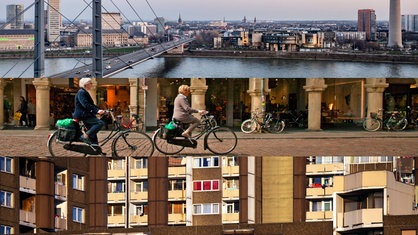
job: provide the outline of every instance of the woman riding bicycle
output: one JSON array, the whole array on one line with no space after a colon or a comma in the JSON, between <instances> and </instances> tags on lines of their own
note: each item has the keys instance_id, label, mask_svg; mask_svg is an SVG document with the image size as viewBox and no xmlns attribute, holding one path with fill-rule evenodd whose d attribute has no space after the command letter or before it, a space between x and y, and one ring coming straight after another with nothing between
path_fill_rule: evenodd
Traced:
<instances>
[{"instance_id":1,"label":"woman riding bicycle","mask_svg":"<svg viewBox=\"0 0 418 235\"><path fill-rule=\"evenodd\" d=\"M181 121L182 123L186 123L190 124L189 126L182 134L183 137L190 138L191 136L192 131L200 124L200 120L192 115L192 113L198 113L202 115L206 112L205 110L201 110L193 109L190 105L188 100L187 97L190 93L190 87L187 85L181 85L178 89L178 96L175 98L174 103L173 120Z\"/></svg>"},{"instance_id":2,"label":"woman riding bicycle","mask_svg":"<svg viewBox=\"0 0 418 235\"><path fill-rule=\"evenodd\" d=\"M79 82L80 88L75 97L75 109L73 114L73 118L83 121L84 124L88 130L78 138L88 144L97 144L98 142L97 133L100 131L104 124L104 122L96 117L96 114L103 114L106 112L103 110L98 108L94 103L92 98L88 92L93 86L91 78L82 78Z\"/></svg>"}]
</instances>

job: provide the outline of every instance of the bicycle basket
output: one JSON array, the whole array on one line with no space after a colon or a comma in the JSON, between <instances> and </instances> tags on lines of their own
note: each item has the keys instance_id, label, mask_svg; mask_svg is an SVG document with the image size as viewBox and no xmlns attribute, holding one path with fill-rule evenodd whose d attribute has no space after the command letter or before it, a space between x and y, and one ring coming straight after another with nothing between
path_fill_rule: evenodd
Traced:
<instances>
[{"instance_id":1,"label":"bicycle basket","mask_svg":"<svg viewBox=\"0 0 418 235\"><path fill-rule=\"evenodd\" d=\"M370 117L373 118L377 118L377 113L375 112L370 112Z\"/></svg>"},{"instance_id":2,"label":"bicycle basket","mask_svg":"<svg viewBox=\"0 0 418 235\"><path fill-rule=\"evenodd\" d=\"M77 132L75 128L68 128L60 127L59 129L58 127L57 138L58 140L63 141L73 141L75 140L77 136Z\"/></svg>"}]
</instances>

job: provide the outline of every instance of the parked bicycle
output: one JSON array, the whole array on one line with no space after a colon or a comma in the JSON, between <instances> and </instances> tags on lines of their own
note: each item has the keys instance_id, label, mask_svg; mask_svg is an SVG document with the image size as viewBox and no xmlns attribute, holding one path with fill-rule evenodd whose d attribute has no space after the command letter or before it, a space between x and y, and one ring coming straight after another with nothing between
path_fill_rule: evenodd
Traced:
<instances>
[{"instance_id":1,"label":"parked bicycle","mask_svg":"<svg viewBox=\"0 0 418 235\"><path fill-rule=\"evenodd\" d=\"M280 113L280 119L283 120L284 120L286 126L293 127L300 127L298 128L306 127L308 126L307 119L307 113L302 111L298 112L294 111L282 111L284 112Z\"/></svg>"},{"instance_id":2,"label":"parked bicycle","mask_svg":"<svg viewBox=\"0 0 418 235\"><path fill-rule=\"evenodd\" d=\"M117 114L116 119L122 129L129 129L135 131L143 132L144 130L144 123L141 117L141 115L133 114L131 114L129 121L124 120L123 115L118 115Z\"/></svg>"},{"instance_id":3,"label":"parked bicycle","mask_svg":"<svg viewBox=\"0 0 418 235\"><path fill-rule=\"evenodd\" d=\"M117 120L112 110L106 110L106 113L110 114L113 126L113 128L105 138L99 141L99 144L88 144L78 139L81 134L86 131L86 128L82 121L74 120L74 128L69 129L67 128L60 128L56 131L48 136L47 146L51 157L81 157L89 155L106 156L106 153L102 152L102 147L107 143L112 140L111 149L112 152L111 157L150 157L154 151L152 140L149 136L142 132L134 131L130 129L124 129Z\"/></svg>"},{"instance_id":4,"label":"parked bicycle","mask_svg":"<svg viewBox=\"0 0 418 235\"><path fill-rule=\"evenodd\" d=\"M203 136L204 138L204 149L207 149L215 154L227 154L234 150L237 144L237 136L230 128L217 126L213 116L212 116L207 113L202 115L201 125L197 134L192 135L192 138L187 138L180 135L186 129L188 125L174 120L176 128L172 130L167 130L163 125L153 134L152 140L157 150L163 154L172 155L181 152L185 147L196 148L197 146L197 140Z\"/></svg>"},{"instance_id":5,"label":"parked bicycle","mask_svg":"<svg viewBox=\"0 0 418 235\"><path fill-rule=\"evenodd\" d=\"M380 129L386 128L389 132L390 130L399 131L403 130L407 127L408 123L406 116L403 112L397 111L393 111L387 112L385 113L383 109L378 109L378 112L370 112L370 117L365 118L363 122L363 128L368 131L376 131Z\"/></svg>"},{"instance_id":6,"label":"parked bicycle","mask_svg":"<svg viewBox=\"0 0 418 235\"><path fill-rule=\"evenodd\" d=\"M241 124L241 128L242 132L247 133L252 133L257 130L265 130L272 133L279 133L283 131L285 127L285 123L284 121L279 119L277 115L273 115L272 113L265 113L265 115L262 114L257 108L256 110L252 112L251 118L246 120Z\"/></svg>"}]
</instances>

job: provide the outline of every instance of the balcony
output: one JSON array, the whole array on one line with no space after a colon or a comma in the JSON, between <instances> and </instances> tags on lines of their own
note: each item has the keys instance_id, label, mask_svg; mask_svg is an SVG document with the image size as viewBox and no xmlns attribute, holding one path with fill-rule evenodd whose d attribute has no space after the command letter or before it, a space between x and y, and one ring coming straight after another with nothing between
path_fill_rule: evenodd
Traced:
<instances>
[{"instance_id":1,"label":"balcony","mask_svg":"<svg viewBox=\"0 0 418 235\"><path fill-rule=\"evenodd\" d=\"M306 197L309 198L327 197L332 197L333 191L334 193L334 188L332 187L325 187L324 189L321 187L314 187L312 188L306 188Z\"/></svg>"},{"instance_id":2,"label":"balcony","mask_svg":"<svg viewBox=\"0 0 418 235\"><path fill-rule=\"evenodd\" d=\"M239 213L223 213L222 216L222 223L239 223Z\"/></svg>"},{"instance_id":3,"label":"balcony","mask_svg":"<svg viewBox=\"0 0 418 235\"><path fill-rule=\"evenodd\" d=\"M130 216L130 223L136 225L147 225L148 223L148 215L142 215L144 216L137 215L134 215Z\"/></svg>"},{"instance_id":4,"label":"balcony","mask_svg":"<svg viewBox=\"0 0 418 235\"><path fill-rule=\"evenodd\" d=\"M67 229L67 219L56 216L55 219L55 227L56 231L68 230Z\"/></svg>"},{"instance_id":5,"label":"balcony","mask_svg":"<svg viewBox=\"0 0 418 235\"><path fill-rule=\"evenodd\" d=\"M30 194L35 194L36 192L36 179L34 179L29 177L23 176L19 176L20 191L25 192L32 193Z\"/></svg>"},{"instance_id":6,"label":"balcony","mask_svg":"<svg viewBox=\"0 0 418 235\"><path fill-rule=\"evenodd\" d=\"M230 189L225 189L222 191L222 195L223 199L239 199L239 189L238 189L228 188Z\"/></svg>"},{"instance_id":7,"label":"balcony","mask_svg":"<svg viewBox=\"0 0 418 235\"><path fill-rule=\"evenodd\" d=\"M56 198L61 198L59 199L65 200L67 196L67 190L66 186L59 182L55 182L55 194Z\"/></svg>"},{"instance_id":8,"label":"balcony","mask_svg":"<svg viewBox=\"0 0 418 235\"><path fill-rule=\"evenodd\" d=\"M108 216L108 223L109 227L124 226L125 224L125 216L123 215L115 215L111 216Z\"/></svg>"},{"instance_id":9,"label":"balcony","mask_svg":"<svg viewBox=\"0 0 418 235\"><path fill-rule=\"evenodd\" d=\"M337 229L342 231L362 228L383 227L383 208L372 208L370 209L361 209L343 213L342 220L337 221ZM339 213L339 218L342 214L342 213ZM343 222L343 224L340 223Z\"/></svg>"},{"instance_id":10,"label":"balcony","mask_svg":"<svg viewBox=\"0 0 418 235\"><path fill-rule=\"evenodd\" d=\"M225 166L223 167L222 168L222 173L223 177L232 176L239 176L239 166Z\"/></svg>"},{"instance_id":11,"label":"balcony","mask_svg":"<svg viewBox=\"0 0 418 235\"><path fill-rule=\"evenodd\" d=\"M130 197L131 197L130 200L135 201L133 200L138 201L147 201L148 199L148 192L131 192Z\"/></svg>"},{"instance_id":12,"label":"balcony","mask_svg":"<svg viewBox=\"0 0 418 235\"><path fill-rule=\"evenodd\" d=\"M108 179L121 179L125 178L125 170L123 169L111 169L109 170L108 171Z\"/></svg>"},{"instance_id":13,"label":"balcony","mask_svg":"<svg viewBox=\"0 0 418 235\"><path fill-rule=\"evenodd\" d=\"M186 191L184 190L169 190L168 193L168 199L171 200L185 200L186 198Z\"/></svg>"},{"instance_id":14,"label":"balcony","mask_svg":"<svg viewBox=\"0 0 418 235\"><path fill-rule=\"evenodd\" d=\"M36 218L35 212L28 211L22 210L20 210L19 213L19 223L20 225L24 225L26 226L35 228Z\"/></svg>"},{"instance_id":15,"label":"balcony","mask_svg":"<svg viewBox=\"0 0 418 235\"><path fill-rule=\"evenodd\" d=\"M310 164L306 165L306 171L307 175L312 174L321 174L339 173L343 173L344 169L344 164L342 163L336 163L332 164Z\"/></svg>"},{"instance_id":16,"label":"balcony","mask_svg":"<svg viewBox=\"0 0 418 235\"><path fill-rule=\"evenodd\" d=\"M116 192L114 193L108 193L108 202L124 202L125 200L125 193L123 192Z\"/></svg>"},{"instance_id":17,"label":"balcony","mask_svg":"<svg viewBox=\"0 0 418 235\"><path fill-rule=\"evenodd\" d=\"M186 214L168 214L168 224L185 224L186 222Z\"/></svg>"},{"instance_id":18,"label":"balcony","mask_svg":"<svg viewBox=\"0 0 418 235\"><path fill-rule=\"evenodd\" d=\"M145 179L148 178L148 169L146 168L143 168L139 169L131 169L130 175L131 179L137 178L141 178Z\"/></svg>"},{"instance_id":19,"label":"balcony","mask_svg":"<svg viewBox=\"0 0 418 235\"><path fill-rule=\"evenodd\" d=\"M186 167L169 167L168 170L168 175L169 179L171 177L185 178L186 174Z\"/></svg>"},{"instance_id":20,"label":"balcony","mask_svg":"<svg viewBox=\"0 0 418 235\"><path fill-rule=\"evenodd\" d=\"M306 212L306 221L315 221L328 220L332 220L333 216L333 211L310 211Z\"/></svg>"}]
</instances>

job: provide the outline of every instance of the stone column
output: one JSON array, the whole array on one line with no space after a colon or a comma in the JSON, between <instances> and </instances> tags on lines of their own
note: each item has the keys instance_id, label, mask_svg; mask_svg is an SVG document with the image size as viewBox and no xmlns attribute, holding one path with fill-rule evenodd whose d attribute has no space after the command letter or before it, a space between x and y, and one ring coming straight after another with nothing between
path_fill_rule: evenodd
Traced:
<instances>
[{"instance_id":1,"label":"stone column","mask_svg":"<svg viewBox=\"0 0 418 235\"><path fill-rule=\"evenodd\" d=\"M93 157L88 159L89 161L89 179L88 188L89 186L88 197L89 215L86 219L88 223L90 229L107 229L107 165L108 159L101 157Z\"/></svg>"},{"instance_id":2,"label":"stone column","mask_svg":"<svg viewBox=\"0 0 418 235\"><path fill-rule=\"evenodd\" d=\"M6 85L6 80L4 79L0 79L0 130L4 129L4 121L5 123L4 114L5 116L4 107L4 89Z\"/></svg>"},{"instance_id":3,"label":"stone column","mask_svg":"<svg viewBox=\"0 0 418 235\"><path fill-rule=\"evenodd\" d=\"M306 80L306 84L303 88L305 89L308 94L308 131L320 131L321 129L321 107L322 93L327 87L323 78L307 78Z\"/></svg>"},{"instance_id":4,"label":"stone column","mask_svg":"<svg viewBox=\"0 0 418 235\"><path fill-rule=\"evenodd\" d=\"M208 88L206 84L206 79L204 78L191 78L191 83L190 87L191 93L191 104L193 108L201 110L205 110L206 109L205 102L205 95Z\"/></svg>"},{"instance_id":5,"label":"stone column","mask_svg":"<svg viewBox=\"0 0 418 235\"><path fill-rule=\"evenodd\" d=\"M96 78L93 78L91 79L92 83L92 87L88 92L92 98L95 104L97 104L97 83L98 85Z\"/></svg>"},{"instance_id":6,"label":"stone column","mask_svg":"<svg viewBox=\"0 0 418 235\"><path fill-rule=\"evenodd\" d=\"M37 227L47 230L54 230L54 220L50 218L55 218L54 213L54 187L55 189L54 180L54 164L50 161L43 159L40 160L35 163L36 171L36 190L35 201L36 205L35 209L36 219L36 223Z\"/></svg>"},{"instance_id":7,"label":"stone column","mask_svg":"<svg viewBox=\"0 0 418 235\"><path fill-rule=\"evenodd\" d=\"M34 78L33 85L35 86L36 92L36 123L35 130L48 130L50 127L49 119L50 115L50 86L51 84L48 78Z\"/></svg>"},{"instance_id":8,"label":"stone column","mask_svg":"<svg viewBox=\"0 0 418 235\"><path fill-rule=\"evenodd\" d=\"M137 113L139 99L138 94L140 88L137 85L137 83L141 83L140 82L139 78L129 78L130 94L130 103L129 107L130 113ZM138 113L140 113L140 110L138 110Z\"/></svg>"},{"instance_id":9,"label":"stone column","mask_svg":"<svg viewBox=\"0 0 418 235\"><path fill-rule=\"evenodd\" d=\"M366 90L367 100L366 116L370 118L370 112L378 112L378 110L383 108L383 93L385 89L390 85L387 83L385 78L368 78L366 79L366 83L364 86Z\"/></svg>"},{"instance_id":10,"label":"stone column","mask_svg":"<svg viewBox=\"0 0 418 235\"><path fill-rule=\"evenodd\" d=\"M263 95L262 88L264 91L264 98L270 91L270 89L268 89L268 79L258 78L249 78L249 88L247 92L251 97L251 110L252 112L256 110L257 109L261 112L263 109L263 105L265 109L265 97L263 101L262 96Z\"/></svg>"}]
</instances>

